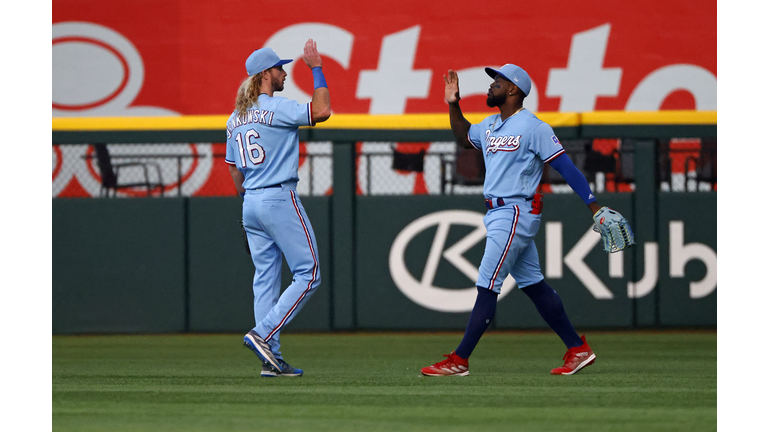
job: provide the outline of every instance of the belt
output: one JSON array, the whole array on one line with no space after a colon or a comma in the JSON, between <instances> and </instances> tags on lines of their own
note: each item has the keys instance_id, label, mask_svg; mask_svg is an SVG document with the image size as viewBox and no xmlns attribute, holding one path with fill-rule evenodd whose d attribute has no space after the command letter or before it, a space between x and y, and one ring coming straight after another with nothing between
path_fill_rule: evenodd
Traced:
<instances>
[{"instance_id":1,"label":"belt","mask_svg":"<svg viewBox=\"0 0 768 432\"><path fill-rule=\"evenodd\" d=\"M290 181L285 181L280 183L253 189L246 189L252 191L257 191L262 192L267 189L280 188L284 190L289 190L296 191L297 182L289 180Z\"/></svg>"},{"instance_id":2,"label":"belt","mask_svg":"<svg viewBox=\"0 0 768 432\"><path fill-rule=\"evenodd\" d=\"M487 209L491 209L495 208L502 207L506 204L503 198L492 198L490 199L485 199L485 205ZM534 199L534 197L530 197L529 198L525 198L524 197L525 201L530 201Z\"/></svg>"},{"instance_id":3,"label":"belt","mask_svg":"<svg viewBox=\"0 0 768 432\"><path fill-rule=\"evenodd\" d=\"M253 189L255 190L259 190L273 188L281 188L282 186L282 184L276 184L272 185L266 186L265 187Z\"/></svg>"},{"instance_id":4,"label":"belt","mask_svg":"<svg viewBox=\"0 0 768 432\"><path fill-rule=\"evenodd\" d=\"M485 199L485 205L487 209L491 209L504 206L505 204L503 198L494 198L490 199Z\"/></svg>"}]
</instances>

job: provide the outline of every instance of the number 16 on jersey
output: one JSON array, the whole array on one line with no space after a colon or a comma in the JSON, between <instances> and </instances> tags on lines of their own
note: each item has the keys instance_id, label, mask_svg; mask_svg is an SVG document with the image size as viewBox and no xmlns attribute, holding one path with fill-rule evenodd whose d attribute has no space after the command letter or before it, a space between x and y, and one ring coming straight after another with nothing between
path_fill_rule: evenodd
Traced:
<instances>
[{"instance_id":1,"label":"number 16 on jersey","mask_svg":"<svg viewBox=\"0 0 768 432\"><path fill-rule=\"evenodd\" d=\"M240 158L241 164L241 168L245 169L247 167L246 162L246 155L254 165L258 165L264 162L265 154L263 147L256 142L256 139L260 138L259 134L253 129L249 129L245 134L245 140L239 132L235 138L238 144Z\"/></svg>"}]
</instances>

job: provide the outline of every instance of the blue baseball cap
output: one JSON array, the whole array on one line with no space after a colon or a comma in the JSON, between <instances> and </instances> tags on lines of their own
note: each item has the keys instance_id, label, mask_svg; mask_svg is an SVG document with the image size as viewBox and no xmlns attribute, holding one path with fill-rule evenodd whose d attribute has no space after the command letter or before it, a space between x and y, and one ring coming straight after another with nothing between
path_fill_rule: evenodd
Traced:
<instances>
[{"instance_id":1,"label":"blue baseball cap","mask_svg":"<svg viewBox=\"0 0 768 432\"><path fill-rule=\"evenodd\" d=\"M527 72L518 66L511 64L506 64L497 70L487 67L486 66L485 71L491 78L495 78L497 74L499 74L519 87L527 97L529 94L532 86L530 77Z\"/></svg>"},{"instance_id":2,"label":"blue baseball cap","mask_svg":"<svg viewBox=\"0 0 768 432\"><path fill-rule=\"evenodd\" d=\"M292 62L292 59L287 60L278 58L280 57L270 48L262 48L253 52L248 58L245 63L247 72L249 76L255 75L267 69L283 65Z\"/></svg>"}]
</instances>

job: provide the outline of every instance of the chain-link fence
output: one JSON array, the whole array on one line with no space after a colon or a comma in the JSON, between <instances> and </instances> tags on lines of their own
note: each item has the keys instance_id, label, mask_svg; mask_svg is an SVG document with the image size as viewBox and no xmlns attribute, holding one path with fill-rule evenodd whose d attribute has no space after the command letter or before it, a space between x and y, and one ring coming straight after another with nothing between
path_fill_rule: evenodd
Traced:
<instances>
[{"instance_id":1,"label":"chain-link fence","mask_svg":"<svg viewBox=\"0 0 768 432\"><path fill-rule=\"evenodd\" d=\"M358 193L365 195L406 195L421 194L440 195L454 193L482 193L482 187L476 187L470 190L457 191L450 188L453 177L452 167L456 159L456 144L452 142L361 142L357 144L357 169Z\"/></svg>"},{"instance_id":2,"label":"chain-link fence","mask_svg":"<svg viewBox=\"0 0 768 432\"><path fill-rule=\"evenodd\" d=\"M80 144L54 145L52 153L53 164L53 197L139 197L220 196L237 195L225 160L226 152L225 143L169 143L165 144ZM302 195L322 195L330 193L332 185L332 144L328 142L301 143L300 150L300 160L298 192Z\"/></svg>"},{"instance_id":3,"label":"chain-link fence","mask_svg":"<svg viewBox=\"0 0 768 432\"><path fill-rule=\"evenodd\" d=\"M674 192L703 192L717 190L717 138L706 139L696 138L674 138L666 140L660 140L658 148L658 183L660 190Z\"/></svg>"},{"instance_id":4,"label":"chain-link fence","mask_svg":"<svg viewBox=\"0 0 768 432\"><path fill-rule=\"evenodd\" d=\"M103 144L69 144L52 146L53 197L135 197L228 196L236 194L225 158L226 149L223 143ZM460 148L452 141L428 142L356 142L355 166L357 195L446 195L481 194L485 172L482 152ZM717 139L679 138L657 141L657 183L659 190L675 192L711 191L717 189ZM634 190L634 141L614 138L560 140L567 154L584 174L595 192L630 192ZM305 196L322 196L333 192L333 142L301 142L299 150L299 173L298 194ZM546 193L572 193L571 189L554 169L545 164L539 191Z\"/></svg>"}]
</instances>

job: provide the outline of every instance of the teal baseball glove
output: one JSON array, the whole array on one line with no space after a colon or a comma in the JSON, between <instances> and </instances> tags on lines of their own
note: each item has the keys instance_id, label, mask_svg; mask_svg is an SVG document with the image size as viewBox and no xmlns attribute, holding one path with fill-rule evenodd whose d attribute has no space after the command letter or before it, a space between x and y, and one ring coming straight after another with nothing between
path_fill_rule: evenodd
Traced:
<instances>
[{"instance_id":1,"label":"teal baseball glove","mask_svg":"<svg viewBox=\"0 0 768 432\"><path fill-rule=\"evenodd\" d=\"M604 252L611 253L621 251L635 244L634 235L626 219L618 212L607 207L603 207L595 213L593 217L595 224L592 229L601 235Z\"/></svg>"}]
</instances>

